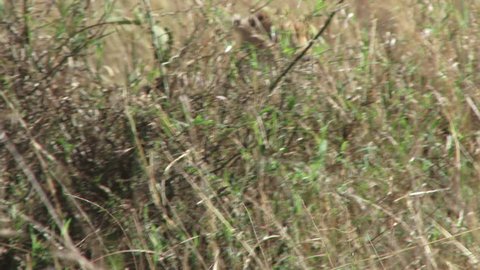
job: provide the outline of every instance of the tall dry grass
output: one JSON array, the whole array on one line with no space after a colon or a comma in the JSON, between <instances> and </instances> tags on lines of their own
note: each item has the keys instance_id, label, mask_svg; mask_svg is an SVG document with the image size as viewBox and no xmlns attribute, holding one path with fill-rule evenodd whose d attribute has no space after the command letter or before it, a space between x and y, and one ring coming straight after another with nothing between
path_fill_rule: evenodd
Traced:
<instances>
[{"instance_id":1,"label":"tall dry grass","mask_svg":"<svg viewBox=\"0 0 480 270\"><path fill-rule=\"evenodd\" d=\"M480 53L479 3L475 0L455 1L347 1L340 5L323 1L76 1L7 1L0 1L0 101L0 200L0 269L475 269L479 267L479 193ZM279 40L273 47L263 51L234 39L231 21L234 13L244 15L260 6L271 15ZM300 21L312 36L322 26L330 11L339 9L327 31L272 92L268 88L298 52L284 23Z\"/></svg>"}]
</instances>

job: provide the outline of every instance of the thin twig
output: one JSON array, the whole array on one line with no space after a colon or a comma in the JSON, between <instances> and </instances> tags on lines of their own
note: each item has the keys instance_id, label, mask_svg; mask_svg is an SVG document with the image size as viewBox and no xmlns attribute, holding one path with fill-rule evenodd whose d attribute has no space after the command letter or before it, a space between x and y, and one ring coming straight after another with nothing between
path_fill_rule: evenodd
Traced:
<instances>
[{"instance_id":1,"label":"thin twig","mask_svg":"<svg viewBox=\"0 0 480 270\"><path fill-rule=\"evenodd\" d=\"M295 58L281 73L274 81L270 86L269 89L271 93L276 87L279 83L300 59L303 58L306 53L313 45L316 40L323 34L330 24L334 16L338 11L338 9L334 9L336 10L332 11L323 26L314 37L314 38L309 41L309 43ZM339 0L338 5L344 2L344 0Z\"/></svg>"}]
</instances>

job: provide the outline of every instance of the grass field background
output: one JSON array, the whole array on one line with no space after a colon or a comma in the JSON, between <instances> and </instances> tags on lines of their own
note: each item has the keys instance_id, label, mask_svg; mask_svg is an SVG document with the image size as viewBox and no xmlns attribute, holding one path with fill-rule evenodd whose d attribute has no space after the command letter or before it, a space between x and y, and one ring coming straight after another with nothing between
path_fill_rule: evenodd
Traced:
<instances>
[{"instance_id":1,"label":"grass field background","mask_svg":"<svg viewBox=\"0 0 480 270\"><path fill-rule=\"evenodd\" d=\"M480 267L480 181L480 1L411 1L306 1L201 1L106 1L58 1L2 0L0 10L0 269L475 269ZM235 13L245 17L260 9L271 16L279 40L271 47L263 50L235 39L232 21ZM298 22L311 39L333 10L338 10L326 32L271 92L270 85L301 50L283 25Z\"/></svg>"}]
</instances>

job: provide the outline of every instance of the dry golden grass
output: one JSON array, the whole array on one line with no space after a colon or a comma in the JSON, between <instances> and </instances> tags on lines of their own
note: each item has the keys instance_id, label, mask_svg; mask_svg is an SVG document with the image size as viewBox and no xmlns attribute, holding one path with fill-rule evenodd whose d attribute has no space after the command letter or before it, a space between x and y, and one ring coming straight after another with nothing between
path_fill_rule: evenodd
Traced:
<instances>
[{"instance_id":1,"label":"dry golden grass","mask_svg":"<svg viewBox=\"0 0 480 270\"><path fill-rule=\"evenodd\" d=\"M477 0L449 1L346 1L339 5L317 1L78 1L20 1L0 0L0 226L0 269L475 269L479 267L480 219L480 177L480 21L480 4ZM271 92L270 87L336 8L338 12L326 31ZM239 13L243 24L259 12L269 14L273 27L238 28L233 15ZM255 46L252 35L268 42L268 46ZM256 17L254 26L266 18Z\"/></svg>"}]
</instances>

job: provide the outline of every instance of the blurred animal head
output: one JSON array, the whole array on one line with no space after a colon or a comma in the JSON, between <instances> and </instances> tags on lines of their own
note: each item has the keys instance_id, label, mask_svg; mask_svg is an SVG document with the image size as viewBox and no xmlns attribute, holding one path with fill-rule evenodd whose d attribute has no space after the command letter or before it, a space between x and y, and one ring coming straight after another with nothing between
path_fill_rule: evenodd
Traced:
<instances>
[{"instance_id":1,"label":"blurred animal head","mask_svg":"<svg viewBox=\"0 0 480 270\"><path fill-rule=\"evenodd\" d=\"M284 35L288 35L290 45L296 48L301 48L307 45L309 40L309 30L310 26L305 22L286 20L281 19L283 22L276 27L274 27L270 16L265 12L259 12L246 17L242 17L236 13L233 18L233 26L235 39L241 44L250 44L261 49L270 48L277 42L279 38L278 34Z\"/></svg>"},{"instance_id":2,"label":"blurred animal head","mask_svg":"<svg viewBox=\"0 0 480 270\"><path fill-rule=\"evenodd\" d=\"M233 26L235 38L239 43L244 43L251 44L258 48L264 49L270 47L274 43L274 39L272 29L272 22L270 18L266 13L262 12L257 13L243 18L239 15L235 15L233 19Z\"/></svg>"}]
</instances>

